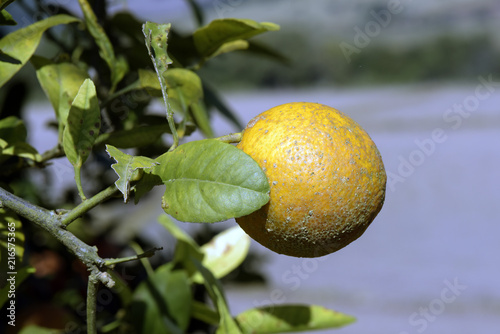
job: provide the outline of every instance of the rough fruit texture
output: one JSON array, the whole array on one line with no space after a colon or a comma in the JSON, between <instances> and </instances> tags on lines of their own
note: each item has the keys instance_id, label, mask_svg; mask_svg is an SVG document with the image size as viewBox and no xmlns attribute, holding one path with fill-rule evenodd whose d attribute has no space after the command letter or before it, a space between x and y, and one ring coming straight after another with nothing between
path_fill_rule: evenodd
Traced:
<instances>
[{"instance_id":1,"label":"rough fruit texture","mask_svg":"<svg viewBox=\"0 0 500 334\"><path fill-rule=\"evenodd\" d=\"M297 102L280 105L262 113L251 120L243 132L242 140L237 146L256 160L267 175L271 189L269 202L259 210L249 215L235 219L237 223L254 239L264 246L278 253L299 257L318 257L337 251L358 238L366 229L381 209L385 198L386 174L379 151L367 133L354 121L344 114L335 109L325 105L314 103Z\"/></svg>"}]
</instances>

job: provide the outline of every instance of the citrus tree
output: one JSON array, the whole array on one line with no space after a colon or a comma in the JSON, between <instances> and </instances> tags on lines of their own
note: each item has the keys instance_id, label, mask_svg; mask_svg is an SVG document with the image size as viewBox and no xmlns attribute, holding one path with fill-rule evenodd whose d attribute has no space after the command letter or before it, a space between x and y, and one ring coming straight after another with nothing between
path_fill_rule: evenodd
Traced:
<instances>
[{"instance_id":1,"label":"citrus tree","mask_svg":"<svg viewBox=\"0 0 500 334\"><path fill-rule=\"evenodd\" d=\"M188 1L200 27L190 34L181 36L169 23L141 22L127 11L108 16L104 2L79 0L82 16L77 16L61 6L52 5L48 16L11 32L0 39L0 84L3 102L0 117L0 239L2 273L0 301L7 318L6 330L28 333L53 332L38 326L21 327L20 310L16 305L16 289L36 272L26 259L24 240L30 238L29 231L42 231L62 245L60 249L84 265L87 280L85 308L82 316L62 320L64 331L96 333L184 333L202 329L207 332L228 333L279 333L341 327L354 321L353 317L315 305L270 305L251 309L236 315L230 312L220 279L234 270L247 258L250 239L239 227L228 229L201 246L172 220L195 223L210 223L248 216L268 206L272 184L261 164L234 144L242 139L241 132L215 138L210 122L210 112L219 112L237 127L243 128L206 79L197 72L214 57L237 50L256 53L279 60L284 58L273 50L249 39L254 36L280 29L276 24L245 19L216 19L204 25L203 11L192 1ZM130 245L136 254L124 257L102 257L100 248L85 241L85 233L71 228L77 223L84 226L91 218L89 210L119 198L125 203L132 201L139 207L143 197L162 184L166 187L160 204L166 213L157 220L176 240L174 255L170 261L152 266L150 261L165 244L145 251L136 243ZM27 127L19 112L19 76L31 71L53 108L56 121L51 125L58 139L54 147L46 152L39 152L27 142ZM45 169L65 158L74 167L74 196L62 204L53 198L56 194L44 194L43 186L27 178L30 170ZM131 287L118 269L124 263L138 260L143 267L144 276ZM101 312L97 300L101 289L109 289L120 299L114 312ZM10 0L0 0L0 24L16 26L16 20L9 13ZM93 156L115 177L111 182L103 176L104 172L88 161ZM37 52L44 43L51 46L53 57L42 56ZM365 224L363 230L380 209L384 197L379 195L379 200ZM189 135L198 129L207 139L189 141ZM161 116L149 112L156 101L164 108ZM36 8L48 12L41 1ZM385 187L385 180L377 173L381 186ZM297 253L293 256L311 256L304 253Z\"/></svg>"}]
</instances>

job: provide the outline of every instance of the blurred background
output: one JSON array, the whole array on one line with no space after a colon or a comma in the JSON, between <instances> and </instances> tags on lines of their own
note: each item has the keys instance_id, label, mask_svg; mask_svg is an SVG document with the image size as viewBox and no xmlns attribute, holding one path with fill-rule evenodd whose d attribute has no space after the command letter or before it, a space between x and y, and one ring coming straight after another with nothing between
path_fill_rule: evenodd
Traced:
<instances>
[{"instance_id":1,"label":"blurred background","mask_svg":"<svg viewBox=\"0 0 500 334\"><path fill-rule=\"evenodd\" d=\"M317 304L356 316L357 322L338 331L342 333L458 333L496 333L500 327L500 276L499 255L500 215L497 208L500 198L500 65L500 2L494 0L390 1L301 1L199 0L207 24L211 19L232 17L274 22L281 26L281 31L264 34L256 40L278 51L267 58L236 52L213 59L199 74L216 87L242 127L255 115L279 104L294 101L318 102L337 108L350 116L364 127L379 147L389 176L385 207L362 237L341 251L318 259L303 259L274 254L256 243L252 243L252 255L242 269L224 284L233 314L256 306L275 303L296 303ZM140 238L146 245L166 247L155 261L164 262L173 247L167 234L155 221L162 212L160 205L162 188L156 194L138 206L118 204L92 210L94 235L106 231L106 240L118 245ZM187 0L108 1L109 11L129 10L143 21L171 22L178 33L194 31L197 25ZM54 117L50 106L39 89L23 110L30 123L32 145L42 153L57 143L57 133L46 128ZM73 168L61 159L50 168L52 182L46 191L65 195L66 187L73 187ZM234 225L234 221L210 225L180 224L203 241L215 232ZM214 111L211 116L216 136L238 131L239 127ZM33 179L45 183L48 177L34 174ZM78 4L68 3L68 8L79 14ZM128 215L115 222L116 210ZM200 139L202 134L196 133L185 140ZM19 77L34 75L25 71Z\"/></svg>"}]
</instances>

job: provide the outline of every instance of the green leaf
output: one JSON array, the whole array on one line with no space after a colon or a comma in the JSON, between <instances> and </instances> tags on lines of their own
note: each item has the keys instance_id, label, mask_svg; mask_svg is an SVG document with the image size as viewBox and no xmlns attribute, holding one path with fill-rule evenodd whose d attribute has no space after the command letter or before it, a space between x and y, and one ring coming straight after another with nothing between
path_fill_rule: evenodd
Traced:
<instances>
[{"instance_id":1,"label":"green leaf","mask_svg":"<svg viewBox=\"0 0 500 334\"><path fill-rule=\"evenodd\" d=\"M145 37L146 46L151 57L159 80L163 88L164 84L164 80L162 79L168 67L172 62L167 52L168 43L167 42L171 24L159 24L152 22L146 22L143 26L143 33Z\"/></svg>"},{"instance_id":2,"label":"green leaf","mask_svg":"<svg viewBox=\"0 0 500 334\"><path fill-rule=\"evenodd\" d=\"M203 57L208 58L213 57L224 44L238 40L245 40L267 31L274 31L279 30L279 26L273 23L266 22L258 23L252 20L246 19L237 19L232 18L228 19L218 19L214 20L207 25L196 30L193 35L195 45L198 51Z\"/></svg>"},{"instance_id":3,"label":"green leaf","mask_svg":"<svg viewBox=\"0 0 500 334\"><path fill-rule=\"evenodd\" d=\"M195 300L193 300L192 311L192 317L199 320L212 325L218 325L220 321L220 317L219 317L218 313L205 304Z\"/></svg>"},{"instance_id":4,"label":"green leaf","mask_svg":"<svg viewBox=\"0 0 500 334\"><path fill-rule=\"evenodd\" d=\"M202 246L201 249L204 255L202 264L213 273L214 277L221 278L228 274L240 265L247 256L250 245L250 237L238 226L236 226L216 235L209 243ZM192 279L198 283L202 284L202 278L200 275L196 275Z\"/></svg>"},{"instance_id":5,"label":"green leaf","mask_svg":"<svg viewBox=\"0 0 500 334\"><path fill-rule=\"evenodd\" d=\"M179 141L179 137L176 130L173 115L173 111L168 101L167 87L166 80L164 76L168 66L172 61L169 57L167 51L168 43L167 45L168 36L171 26L170 24L159 24L152 22L147 22L143 24L143 33L145 37L145 43L154 66L160 85L166 111L167 120L172 134L174 142L170 149L175 149L177 146Z\"/></svg>"},{"instance_id":6,"label":"green leaf","mask_svg":"<svg viewBox=\"0 0 500 334\"><path fill-rule=\"evenodd\" d=\"M106 150L111 158L112 158L117 162L111 166L118 176L118 180L115 183L116 186L124 196L124 201L127 202L130 189L130 181L136 179L138 171L145 169L149 169L158 164L156 161L147 157L139 156L132 156L122 152L115 147L110 145L106 145Z\"/></svg>"},{"instance_id":7,"label":"green leaf","mask_svg":"<svg viewBox=\"0 0 500 334\"><path fill-rule=\"evenodd\" d=\"M7 263L5 256L4 250L8 250L8 252L15 251L15 257L19 260L23 258L24 250L24 243L25 239L24 234L22 230L21 222L18 216L13 212L5 208L0 208L0 247L2 251L0 258L2 265ZM7 268L7 271L16 271L15 268Z\"/></svg>"},{"instance_id":8,"label":"green leaf","mask_svg":"<svg viewBox=\"0 0 500 334\"><path fill-rule=\"evenodd\" d=\"M177 242L173 264L182 264L191 275L195 273L201 277L200 281L204 284L211 299L217 311L217 315L212 311L206 307L200 307L200 305L196 305L193 311L193 316L200 318L208 323L213 323L218 320L220 333L241 333L236 323L230 314L221 284L210 271L202 263L203 254L201 253L200 249L193 239L183 231L170 219L166 216L162 215L157 219L177 240Z\"/></svg>"},{"instance_id":9,"label":"green leaf","mask_svg":"<svg viewBox=\"0 0 500 334\"><path fill-rule=\"evenodd\" d=\"M212 55L211 53L211 57L215 57L221 54L232 52L234 51L247 49L249 46L249 42L245 40L237 40L229 42L222 44Z\"/></svg>"},{"instance_id":10,"label":"green leaf","mask_svg":"<svg viewBox=\"0 0 500 334\"><path fill-rule=\"evenodd\" d=\"M11 143L24 142L27 136L27 131L23 121L18 118L14 116L10 116L0 120L0 138L4 139L7 143Z\"/></svg>"},{"instance_id":11,"label":"green leaf","mask_svg":"<svg viewBox=\"0 0 500 334\"><path fill-rule=\"evenodd\" d=\"M0 10L4 10L7 6L14 2L16 0L0 0Z\"/></svg>"},{"instance_id":12,"label":"green leaf","mask_svg":"<svg viewBox=\"0 0 500 334\"><path fill-rule=\"evenodd\" d=\"M150 70L139 69L138 72L139 77L140 87L146 90L151 96L155 96L158 97L162 96L161 87L160 83L156 74L156 73Z\"/></svg>"},{"instance_id":13,"label":"green leaf","mask_svg":"<svg viewBox=\"0 0 500 334\"><path fill-rule=\"evenodd\" d=\"M355 322L355 318L351 316L347 315L315 305L310 306L306 305L274 305L270 306L251 309L240 314L235 318L241 328L243 333L247 334L254 333L262 334L281 333L285 333L323 329L339 328Z\"/></svg>"},{"instance_id":14,"label":"green leaf","mask_svg":"<svg viewBox=\"0 0 500 334\"><path fill-rule=\"evenodd\" d=\"M120 298L121 304L122 302L123 307L127 307L131 304L133 295L131 288L124 278L118 273L114 270L109 270L108 272L111 276L115 283L114 287L112 289ZM124 273L122 270L122 274Z\"/></svg>"},{"instance_id":15,"label":"green leaf","mask_svg":"<svg viewBox=\"0 0 500 334\"><path fill-rule=\"evenodd\" d=\"M172 221L169 217L161 214L158 218L158 222L178 241L182 241L189 245L194 251L200 255L196 257L201 259L203 255L202 254L197 243L185 232L176 225L174 221Z\"/></svg>"},{"instance_id":16,"label":"green leaf","mask_svg":"<svg viewBox=\"0 0 500 334\"><path fill-rule=\"evenodd\" d=\"M6 54L1 50L0 51L0 62L5 62L13 64L22 64L19 60L10 56Z\"/></svg>"},{"instance_id":17,"label":"green leaf","mask_svg":"<svg viewBox=\"0 0 500 334\"><path fill-rule=\"evenodd\" d=\"M182 111L185 115L190 110L197 124L206 137L214 137L213 133L206 110L203 103L203 88L201 80L197 74L192 71L178 68L167 70L164 75L168 98L170 103L174 109ZM147 90L150 95L155 96L161 96L161 86L154 73L150 71L139 69L139 75L140 87Z\"/></svg>"},{"instance_id":18,"label":"green leaf","mask_svg":"<svg viewBox=\"0 0 500 334\"><path fill-rule=\"evenodd\" d=\"M88 74L83 70L71 63L64 63L56 64L42 57L34 56L31 61L35 67L38 80L43 90L49 99L54 109L58 121L59 131L61 137L66 124L71 104L84 81L88 78Z\"/></svg>"},{"instance_id":19,"label":"green leaf","mask_svg":"<svg viewBox=\"0 0 500 334\"><path fill-rule=\"evenodd\" d=\"M23 121L14 116L10 116L0 121L0 156L17 156L23 158L30 159L34 161L41 161L41 157L36 150L32 146L25 142L27 134L26 128Z\"/></svg>"},{"instance_id":20,"label":"green leaf","mask_svg":"<svg viewBox=\"0 0 500 334\"><path fill-rule=\"evenodd\" d=\"M148 146L153 144L164 134L170 132L170 128L166 122L163 124L148 126L141 126L128 130L122 130L103 134L98 137L96 141L96 145L102 143L109 144L121 148L134 148Z\"/></svg>"},{"instance_id":21,"label":"green leaf","mask_svg":"<svg viewBox=\"0 0 500 334\"><path fill-rule=\"evenodd\" d=\"M7 282L0 290L0 309L8 299L10 299L9 295L11 291L11 283L17 288L30 274L34 272L34 268L27 266L23 266L24 246L25 237L22 228L21 222L18 216L13 212L5 208L0 208L0 282ZM10 278L14 278L11 280L6 280Z\"/></svg>"},{"instance_id":22,"label":"green leaf","mask_svg":"<svg viewBox=\"0 0 500 334\"><path fill-rule=\"evenodd\" d=\"M193 239L182 230L166 215L158 216L158 220L163 227L164 227L176 238L177 242L174 255L173 263L177 265L178 264L183 266L189 274L190 278L197 273L197 269L193 263L193 259L196 259L198 261L202 261L203 255L199 247Z\"/></svg>"},{"instance_id":23,"label":"green leaf","mask_svg":"<svg viewBox=\"0 0 500 334\"><path fill-rule=\"evenodd\" d=\"M240 130L244 128L244 125L237 119L235 115L223 101L222 99L214 89L210 87L205 83L204 86L204 90L205 102L208 110L212 107L216 108L218 111L236 127L236 129Z\"/></svg>"},{"instance_id":24,"label":"green leaf","mask_svg":"<svg viewBox=\"0 0 500 334\"><path fill-rule=\"evenodd\" d=\"M101 57L107 64L111 72L112 92L115 89L117 84L121 81L128 70L128 65L123 57L115 57L113 46L101 25L98 22L97 18L87 0L78 0L84 16L86 25L89 32L93 37L99 49L99 53Z\"/></svg>"},{"instance_id":25,"label":"green leaf","mask_svg":"<svg viewBox=\"0 0 500 334\"><path fill-rule=\"evenodd\" d=\"M200 129L207 138L213 138L214 134L213 130L211 126L208 114L204 104L202 100L197 103L193 104L190 109L192 113L194 119L196 123Z\"/></svg>"},{"instance_id":26,"label":"green leaf","mask_svg":"<svg viewBox=\"0 0 500 334\"><path fill-rule=\"evenodd\" d=\"M249 41L248 52L249 52L259 55L265 56L283 64L288 65L291 63L289 58L280 52L261 43L260 43L254 41L250 42Z\"/></svg>"},{"instance_id":27,"label":"green leaf","mask_svg":"<svg viewBox=\"0 0 500 334\"><path fill-rule=\"evenodd\" d=\"M161 163L151 171L160 177L166 186L166 190L162 200L162 206L166 213L181 221L198 222L216 222L249 214L258 209L268 202L270 188L265 174L256 162L248 155L234 146L215 140L208 139L186 143L180 146L175 151L166 153L156 160Z\"/></svg>"},{"instance_id":28,"label":"green leaf","mask_svg":"<svg viewBox=\"0 0 500 334\"><path fill-rule=\"evenodd\" d=\"M191 302L192 298L191 293L191 289L187 274L184 270L176 270L170 271L169 267L164 265L155 271L155 279L159 288L160 293L169 306L169 311L178 326L184 331L186 330L189 324L191 309Z\"/></svg>"},{"instance_id":29,"label":"green leaf","mask_svg":"<svg viewBox=\"0 0 500 334\"><path fill-rule=\"evenodd\" d=\"M180 269L174 270L171 262L158 268L153 275L139 285L135 291L129 317L133 321L138 333L184 333L188 326L190 321L192 295L188 277L185 271Z\"/></svg>"},{"instance_id":30,"label":"green leaf","mask_svg":"<svg viewBox=\"0 0 500 334\"><path fill-rule=\"evenodd\" d=\"M13 19L12 15L5 10L0 10L0 25L15 25L18 23Z\"/></svg>"},{"instance_id":31,"label":"green leaf","mask_svg":"<svg viewBox=\"0 0 500 334\"><path fill-rule=\"evenodd\" d=\"M204 267L198 259L192 258L191 260L203 278L204 285L219 315L219 327L216 333L219 334L223 334L227 333L236 334L242 333L236 322L231 315L225 297L222 286L220 283L208 269Z\"/></svg>"},{"instance_id":32,"label":"green leaf","mask_svg":"<svg viewBox=\"0 0 500 334\"><path fill-rule=\"evenodd\" d=\"M179 104L183 105L185 109L203 98L203 92L201 80L197 74L189 70L177 68L173 68L164 73L164 77L166 81L169 99L173 99L177 100Z\"/></svg>"},{"instance_id":33,"label":"green leaf","mask_svg":"<svg viewBox=\"0 0 500 334\"><path fill-rule=\"evenodd\" d=\"M67 124L64 130L63 137L63 144L64 150L69 161L76 167L81 167L88 157L92 149L93 144L99 133L101 124L99 107L94 83L90 79L86 79L81 86L75 98L72 103L67 120Z\"/></svg>"},{"instance_id":34,"label":"green leaf","mask_svg":"<svg viewBox=\"0 0 500 334\"><path fill-rule=\"evenodd\" d=\"M134 188L134 202L135 204L139 203L140 198L141 198L150 191L156 186L164 184L162 182L162 181L157 175L151 174L146 171L143 175L142 177L137 183Z\"/></svg>"},{"instance_id":35,"label":"green leaf","mask_svg":"<svg viewBox=\"0 0 500 334\"><path fill-rule=\"evenodd\" d=\"M3 155L17 156L23 158L29 159L38 162L40 162L42 159L41 155L29 144L24 142L18 142L1 149L0 150L0 156Z\"/></svg>"},{"instance_id":36,"label":"green leaf","mask_svg":"<svg viewBox=\"0 0 500 334\"><path fill-rule=\"evenodd\" d=\"M213 137L213 131L210 124L208 116L203 103L203 88L201 80L197 74L190 70L173 68L168 71L164 74L166 81L169 100L176 109L182 110L185 115L190 110L196 123L206 137Z\"/></svg>"},{"instance_id":37,"label":"green leaf","mask_svg":"<svg viewBox=\"0 0 500 334\"><path fill-rule=\"evenodd\" d=\"M30 58L36 49L44 32L48 29L54 26L79 21L77 18L64 14L59 15L55 15L21 29L15 31L7 35L0 40L0 50L10 57L19 61L19 63L15 64L7 62L0 62L0 87L2 87L13 75L19 71Z\"/></svg>"}]
</instances>

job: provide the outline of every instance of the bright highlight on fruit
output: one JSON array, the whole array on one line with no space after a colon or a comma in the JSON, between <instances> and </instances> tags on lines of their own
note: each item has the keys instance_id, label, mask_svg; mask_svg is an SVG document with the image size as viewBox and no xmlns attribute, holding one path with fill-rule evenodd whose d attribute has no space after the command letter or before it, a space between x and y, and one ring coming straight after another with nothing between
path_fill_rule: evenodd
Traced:
<instances>
[{"instance_id":1,"label":"bright highlight on fruit","mask_svg":"<svg viewBox=\"0 0 500 334\"><path fill-rule=\"evenodd\" d=\"M280 105L262 113L251 120L243 132L242 140L237 146L257 161L268 177L271 189L269 202L255 213L235 219L243 230L262 245L278 253L298 257L318 257L335 252L360 237L382 208L385 196L386 174L380 153L368 134L353 120L334 108L316 103L298 102Z\"/></svg>"}]
</instances>

